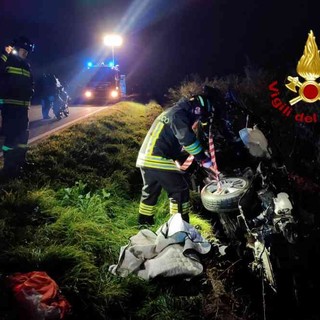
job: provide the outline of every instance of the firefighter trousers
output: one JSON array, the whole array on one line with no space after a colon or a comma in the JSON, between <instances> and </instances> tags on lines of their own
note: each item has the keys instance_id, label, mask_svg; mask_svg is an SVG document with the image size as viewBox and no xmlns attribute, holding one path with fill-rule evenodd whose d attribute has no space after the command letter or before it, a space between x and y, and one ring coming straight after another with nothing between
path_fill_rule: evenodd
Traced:
<instances>
[{"instance_id":1,"label":"firefighter trousers","mask_svg":"<svg viewBox=\"0 0 320 320\"><path fill-rule=\"evenodd\" d=\"M183 173L174 171L156 170L156 169L140 168L143 181L143 186L139 209L139 214L146 216L153 216L156 203L163 188L166 191L170 200L170 214L181 213L183 216L188 217L189 211L189 202L190 196L189 189L189 185Z\"/></svg>"},{"instance_id":2,"label":"firefighter trousers","mask_svg":"<svg viewBox=\"0 0 320 320\"><path fill-rule=\"evenodd\" d=\"M3 169L9 171L14 171L23 166L26 160L27 145L29 137L29 128L28 107L24 106L8 105L6 104L2 106L1 115L2 113L2 127L4 139L2 149L4 157L4 165Z\"/></svg>"}]
</instances>

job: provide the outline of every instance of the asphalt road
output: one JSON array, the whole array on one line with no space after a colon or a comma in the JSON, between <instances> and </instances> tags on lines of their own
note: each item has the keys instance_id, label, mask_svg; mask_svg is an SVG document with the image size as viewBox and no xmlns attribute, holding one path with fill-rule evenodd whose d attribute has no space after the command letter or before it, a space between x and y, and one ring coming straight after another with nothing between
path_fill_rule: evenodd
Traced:
<instances>
[{"instance_id":1,"label":"asphalt road","mask_svg":"<svg viewBox=\"0 0 320 320\"><path fill-rule=\"evenodd\" d=\"M88 105L79 105L69 106L70 113L68 117L65 117L60 120L56 120L51 110L49 115L53 118L49 120L42 120L41 105L33 105L30 107L29 114L30 128L29 145L44 138L53 133L73 124L109 107L107 106L99 106L99 107ZM2 146L4 136L0 135L0 146ZM2 154L0 152L0 157Z\"/></svg>"}]
</instances>

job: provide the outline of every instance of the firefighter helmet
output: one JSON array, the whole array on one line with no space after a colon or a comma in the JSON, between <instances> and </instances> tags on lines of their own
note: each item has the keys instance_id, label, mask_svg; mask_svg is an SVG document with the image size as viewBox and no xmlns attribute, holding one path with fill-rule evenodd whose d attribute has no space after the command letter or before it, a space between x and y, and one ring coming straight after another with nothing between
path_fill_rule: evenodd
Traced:
<instances>
[{"instance_id":1,"label":"firefighter helmet","mask_svg":"<svg viewBox=\"0 0 320 320\"><path fill-rule=\"evenodd\" d=\"M14 40L13 42L13 46L17 48L22 48L29 52L33 52L34 50L34 45L28 38L24 36L20 36L20 37Z\"/></svg>"},{"instance_id":2,"label":"firefighter helmet","mask_svg":"<svg viewBox=\"0 0 320 320\"><path fill-rule=\"evenodd\" d=\"M189 101L191 102L192 108L192 113L196 116L202 121L205 121L211 117L212 117L213 113L214 110L210 101L207 96L203 95L196 95L191 97Z\"/></svg>"}]
</instances>

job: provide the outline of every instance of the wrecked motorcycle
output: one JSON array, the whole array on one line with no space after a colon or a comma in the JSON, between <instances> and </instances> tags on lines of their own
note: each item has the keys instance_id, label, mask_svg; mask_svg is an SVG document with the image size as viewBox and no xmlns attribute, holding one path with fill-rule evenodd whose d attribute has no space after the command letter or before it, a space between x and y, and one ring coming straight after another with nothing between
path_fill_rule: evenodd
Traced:
<instances>
[{"instance_id":1,"label":"wrecked motorcycle","mask_svg":"<svg viewBox=\"0 0 320 320\"><path fill-rule=\"evenodd\" d=\"M63 116L68 117L69 115L69 103L71 99L70 98L68 94L63 87L59 87L61 88L58 88L58 93L54 102L52 106L53 112L57 120L61 120Z\"/></svg>"},{"instance_id":2,"label":"wrecked motorcycle","mask_svg":"<svg viewBox=\"0 0 320 320\"><path fill-rule=\"evenodd\" d=\"M252 128L248 127L249 118L247 116L247 126L239 131L240 138L254 160L250 163L253 167L241 168L234 168L232 175L221 176L217 179L210 179L210 173L206 179L206 183L201 190L201 201L205 209L217 215L228 244L236 249L237 254L257 277L261 279L263 294L263 298L266 293L265 285L282 298L285 297L289 307L291 303L299 304L298 275L294 264L298 260L295 245L298 238L298 224L293 201L294 197L288 173L285 166L279 159L279 155L270 147L267 139L263 132L255 124ZM262 124L265 134L270 138L271 132Z\"/></svg>"}]
</instances>

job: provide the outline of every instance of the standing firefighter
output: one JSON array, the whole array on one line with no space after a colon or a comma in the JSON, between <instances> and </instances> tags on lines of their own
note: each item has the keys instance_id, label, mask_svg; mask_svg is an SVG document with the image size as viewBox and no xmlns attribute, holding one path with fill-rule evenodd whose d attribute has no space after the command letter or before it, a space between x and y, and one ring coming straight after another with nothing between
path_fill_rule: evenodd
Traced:
<instances>
[{"instance_id":1,"label":"standing firefighter","mask_svg":"<svg viewBox=\"0 0 320 320\"><path fill-rule=\"evenodd\" d=\"M13 44L5 47L0 57L0 103L2 115L2 122L4 141L2 148L4 159L4 166L2 172L2 176L13 177L18 175L20 170L26 163L27 144L29 136L29 125L28 112L33 92L33 80L29 65L26 61L28 53L33 51L34 45L25 37L19 37Z\"/></svg>"},{"instance_id":2,"label":"standing firefighter","mask_svg":"<svg viewBox=\"0 0 320 320\"><path fill-rule=\"evenodd\" d=\"M196 95L189 100L185 98L180 99L176 104L159 115L154 122L148 132L140 149L136 165L140 167L143 183L142 194L139 209L138 224L153 224L154 220L153 216L156 203L163 187L170 199L170 214L181 213L184 220L189 222L189 185L183 172L176 165L175 161L179 161L184 151L191 155L206 168L212 167L211 158L206 155L192 128L195 123L200 120L205 122L212 114L212 106L206 96Z\"/></svg>"},{"instance_id":3,"label":"standing firefighter","mask_svg":"<svg viewBox=\"0 0 320 320\"><path fill-rule=\"evenodd\" d=\"M39 89L41 98L42 112L43 120L48 120L52 118L49 115L50 110L56 99L57 94L58 90L58 79L52 74L43 74L40 80L40 82Z\"/></svg>"}]
</instances>

